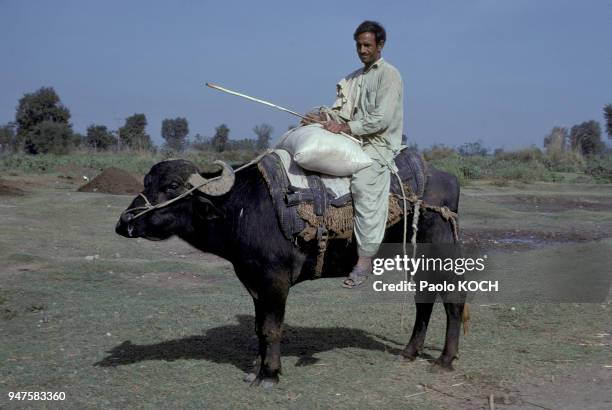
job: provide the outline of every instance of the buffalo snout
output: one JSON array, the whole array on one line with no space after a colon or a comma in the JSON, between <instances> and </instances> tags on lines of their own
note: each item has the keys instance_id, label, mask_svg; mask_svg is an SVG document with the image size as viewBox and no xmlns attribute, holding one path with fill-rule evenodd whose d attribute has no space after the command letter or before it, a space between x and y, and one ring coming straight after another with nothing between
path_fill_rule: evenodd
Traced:
<instances>
[{"instance_id":1,"label":"buffalo snout","mask_svg":"<svg viewBox=\"0 0 612 410\"><path fill-rule=\"evenodd\" d=\"M125 237L132 238L133 236L134 224L133 226L134 215L130 212L125 212L121 214L121 215L116 225L115 232L120 235Z\"/></svg>"}]
</instances>

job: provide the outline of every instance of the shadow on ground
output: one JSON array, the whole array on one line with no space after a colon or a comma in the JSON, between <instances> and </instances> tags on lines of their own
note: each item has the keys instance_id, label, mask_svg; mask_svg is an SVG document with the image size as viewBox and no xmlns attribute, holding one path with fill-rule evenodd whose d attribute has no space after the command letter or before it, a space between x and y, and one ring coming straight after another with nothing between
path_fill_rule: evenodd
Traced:
<instances>
[{"instance_id":1,"label":"shadow on ground","mask_svg":"<svg viewBox=\"0 0 612 410\"><path fill-rule=\"evenodd\" d=\"M98 366L109 367L132 364L149 360L158 360L173 361L181 359L191 359L204 360L216 363L228 363L245 372L250 369L257 351L257 340L254 336L254 317L249 315L236 315L238 324L218 327L210 329L203 335L193 336L147 345L137 345L128 340L109 351L110 355L93 365ZM298 356L297 366L311 365L319 361L314 355L321 352L342 348L355 348L380 351L395 354L399 353L399 343L367 332L363 330L343 327L334 327L322 328L293 326L285 324L283 330L282 356Z\"/></svg>"}]
</instances>

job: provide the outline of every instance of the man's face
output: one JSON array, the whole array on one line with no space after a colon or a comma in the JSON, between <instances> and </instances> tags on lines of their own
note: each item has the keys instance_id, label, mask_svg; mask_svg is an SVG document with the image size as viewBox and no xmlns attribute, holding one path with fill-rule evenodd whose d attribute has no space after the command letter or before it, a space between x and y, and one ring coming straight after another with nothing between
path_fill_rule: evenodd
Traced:
<instances>
[{"instance_id":1,"label":"man's face","mask_svg":"<svg viewBox=\"0 0 612 410\"><path fill-rule=\"evenodd\" d=\"M384 46L384 42L376 43L375 33L370 32L365 32L358 35L356 42L356 47L358 55L360 59L365 66L369 66L378 60L381 56L381 52Z\"/></svg>"}]
</instances>

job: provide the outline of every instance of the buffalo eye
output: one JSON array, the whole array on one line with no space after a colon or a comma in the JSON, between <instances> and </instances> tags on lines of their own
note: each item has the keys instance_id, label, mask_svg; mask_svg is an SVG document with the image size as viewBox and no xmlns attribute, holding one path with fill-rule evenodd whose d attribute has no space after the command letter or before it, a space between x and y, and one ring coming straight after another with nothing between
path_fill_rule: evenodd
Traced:
<instances>
[{"instance_id":1,"label":"buffalo eye","mask_svg":"<svg viewBox=\"0 0 612 410\"><path fill-rule=\"evenodd\" d=\"M166 187L166 191L173 191L177 190L180 186L181 185L176 182L172 182Z\"/></svg>"}]
</instances>

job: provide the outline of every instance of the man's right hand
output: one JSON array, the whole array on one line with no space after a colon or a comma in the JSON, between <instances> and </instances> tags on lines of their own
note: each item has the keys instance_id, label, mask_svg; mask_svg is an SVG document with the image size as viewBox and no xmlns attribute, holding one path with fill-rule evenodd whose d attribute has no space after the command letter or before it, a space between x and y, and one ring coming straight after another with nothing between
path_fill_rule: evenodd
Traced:
<instances>
[{"instance_id":1,"label":"man's right hand","mask_svg":"<svg viewBox=\"0 0 612 410\"><path fill-rule=\"evenodd\" d=\"M318 112L310 112L305 114L305 118L304 118L300 121L300 125L307 125L315 123L320 123L324 121L325 121L322 114Z\"/></svg>"}]
</instances>

